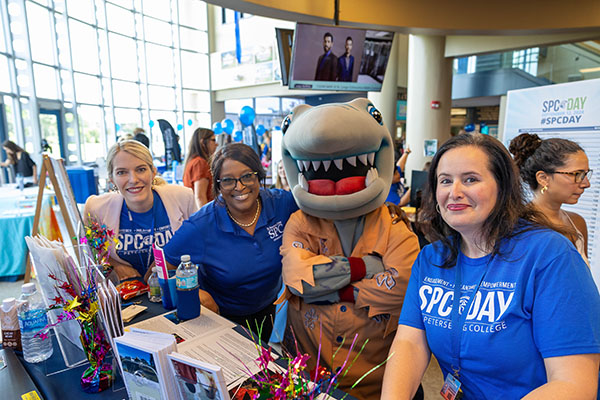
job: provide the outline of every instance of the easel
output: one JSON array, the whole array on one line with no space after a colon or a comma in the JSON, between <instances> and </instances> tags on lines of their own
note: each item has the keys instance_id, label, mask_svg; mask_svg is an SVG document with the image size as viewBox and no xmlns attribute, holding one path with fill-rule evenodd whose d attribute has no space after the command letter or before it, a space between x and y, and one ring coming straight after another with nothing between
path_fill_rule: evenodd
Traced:
<instances>
[{"instance_id":1,"label":"easel","mask_svg":"<svg viewBox=\"0 0 600 400\"><path fill-rule=\"evenodd\" d=\"M74 248L78 248L76 227L83 226L82 219L78 209L64 164L64 160L60 159L53 159L48 154L43 154L43 158L40 176L38 193L37 197L35 214L31 236L38 234L38 227L41 215L43 196L47 176L49 177L53 187L69 237ZM24 280L25 284L31 280L31 260L28 253ZM79 261L79 252L75 251L76 256Z\"/></svg>"}]
</instances>

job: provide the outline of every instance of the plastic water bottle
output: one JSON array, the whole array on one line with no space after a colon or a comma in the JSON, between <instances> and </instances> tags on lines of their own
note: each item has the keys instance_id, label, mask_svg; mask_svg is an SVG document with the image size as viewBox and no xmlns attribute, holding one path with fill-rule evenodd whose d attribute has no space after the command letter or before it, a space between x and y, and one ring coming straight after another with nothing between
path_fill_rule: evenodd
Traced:
<instances>
[{"instance_id":1,"label":"plastic water bottle","mask_svg":"<svg viewBox=\"0 0 600 400\"><path fill-rule=\"evenodd\" d=\"M198 270L197 266L190 262L190 255L181 255L181 262L176 271L176 284L178 300L177 301L177 317L184 320L195 318L200 315L200 308L198 278Z\"/></svg>"},{"instance_id":2,"label":"plastic water bottle","mask_svg":"<svg viewBox=\"0 0 600 400\"><path fill-rule=\"evenodd\" d=\"M162 301L161 294L161 290L158 279L158 267L154 267L151 275L149 279L148 278L149 291L148 293L149 301L153 302L157 302L157 303Z\"/></svg>"},{"instance_id":3,"label":"plastic water bottle","mask_svg":"<svg viewBox=\"0 0 600 400\"><path fill-rule=\"evenodd\" d=\"M22 294L19 300L23 303L19 306L19 311L18 315L24 359L30 363L37 363L48 359L53 353L52 341L48 338L44 340L34 335L40 330L44 328L48 323L45 305L39 292L37 291L34 283L27 283L22 286Z\"/></svg>"}]
</instances>

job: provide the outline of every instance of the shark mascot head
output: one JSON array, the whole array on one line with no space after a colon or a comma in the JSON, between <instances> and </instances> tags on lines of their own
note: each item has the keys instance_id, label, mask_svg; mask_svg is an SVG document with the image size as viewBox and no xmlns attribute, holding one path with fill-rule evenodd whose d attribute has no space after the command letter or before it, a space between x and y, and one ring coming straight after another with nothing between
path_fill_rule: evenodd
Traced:
<instances>
[{"instance_id":1,"label":"shark mascot head","mask_svg":"<svg viewBox=\"0 0 600 400\"><path fill-rule=\"evenodd\" d=\"M282 145L282 156L288 181L297 204L306 213L316 217L334 220L354 218L367 214L382 205L387 197L392 180L394 155L391 136L384 124L381 114L368 99L360 98L347 103L326 104L314 107L303 105L295 107L282 123L283 140Z\"/></svg>"}]
</instances>

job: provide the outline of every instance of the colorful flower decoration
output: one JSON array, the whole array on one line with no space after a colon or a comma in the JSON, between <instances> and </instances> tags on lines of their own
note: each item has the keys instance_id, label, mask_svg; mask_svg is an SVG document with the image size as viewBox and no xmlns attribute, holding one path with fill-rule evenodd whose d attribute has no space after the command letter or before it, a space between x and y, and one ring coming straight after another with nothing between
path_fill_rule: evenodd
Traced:
<instances>
[{"instance_id":1,"label":"colorful flower decoration","mask_svg":"<svg viewBox=\"0 0 600 400\"><path fill-rule=\"evenodd\" d=\"M339 380L345 377L368 343L368 338L363 344L360 350L353 360L348 360L359 334L355 334L347 356L342 365L334 373L319 365L318 360L320 358L321 344L319 344L319 351L317 356L317 367L309 373L306 371L309 355L300 353L297 342L294 335L294 340L296 347L296 355L292 356L289 352L284 351L283 363L287 365L287 369L277 372L268 367L275 359L272 354L271 346L267 349L257 344L257 340L251 330L246 331L255 342L255 346L259 355L256 362L260 369L258 373L251 376L249 380L253 387L242 387L234 396L233 400L249 398L256 400L272 399L277 400L312 400L316 398L322 393L329 395L339 387ZM353 389L369 374L384 364L386 361L373 368L358 379L352 386ZM334 358L345 342L345 337L333 356ZM259 327L259 337L262 329ZM245 366L247 371L249 367Z\"/></svg>"}]
</instances>

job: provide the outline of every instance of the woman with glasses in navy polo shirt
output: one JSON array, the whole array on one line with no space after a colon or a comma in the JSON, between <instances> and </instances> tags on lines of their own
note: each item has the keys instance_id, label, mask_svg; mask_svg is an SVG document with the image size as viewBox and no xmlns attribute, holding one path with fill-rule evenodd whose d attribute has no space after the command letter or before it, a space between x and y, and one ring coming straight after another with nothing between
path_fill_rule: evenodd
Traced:
<instances>
[{"instance_id":1,"label":"woman with glasses in navy polo shirt","mask_svg":"<svg viewBox=\"0 0 600 400\"><path fill-rule=\"evenodd\" d=\"M232 143L217 149L213 156L211 168L215 198L187 220L164 248L166 261L173 266L179 265L180 255L189 254L193 263L199 264L199 279L201 283L201 300L205 306L210 305L213 298L221 315L243 326L249 325L256 333L262 324L261 339L267 342L271 334L275 310L274 302L281 287L281 257L279 251L284 227L290 215L298 209L291 193L280 189L264 189L262 184L266 175L257 154L249 146L239 143Z\"/></svg>"},{"instance_id":2,"label":"woman with glasses in navy polo shirt","mask_svg":"<svg viewBox=\"0 0 600 400\"><path fill-rule=\"evenodd\" d=\"M560 233L566 236L575 246L589 267L587 255L588 239L586 221L576 213L561 209L562 204L576 204L586 188L590 187L592 172L589 168L589 161L583 149L576 143L567 139L554 138L543 140L535 134L524 133L512 139L509 148L519 168L522 179L528 184L533 194L532 204L548 219L547 224Z\"/></svg>"}]
</instances>

